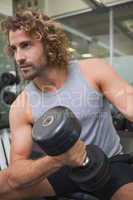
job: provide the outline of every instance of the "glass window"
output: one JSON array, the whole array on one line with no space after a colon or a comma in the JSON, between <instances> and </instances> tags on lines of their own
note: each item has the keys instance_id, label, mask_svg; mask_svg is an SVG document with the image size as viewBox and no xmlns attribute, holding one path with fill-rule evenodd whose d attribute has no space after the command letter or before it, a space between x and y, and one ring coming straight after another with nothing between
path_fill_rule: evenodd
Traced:
<instances>
[{"instance_id":1,"label":"glass window","mask_svg":"<svg viewBox=\"0 0 133 200\"><path fill-rule=\"evenodd\" d=\"M108 57L109 55L109 11L105 9L101 9L98 11L93 11L85 13L82 13L75 16L71 16L66 18L59 19L59 21L63 24L66 31L71 42L71 46L70 50L72 54L72 58L79 58L81 59L95 57Z\"/></svg>"},{"instance_id":2,"label":"glass window","mask_svg":"<svg viewBox=\"0 0 133 200\"><path fill-rule=\"evenodd\" d=\"M114 16L114 50L117 50L118 54L114 53L113 61L113 65L124 79L125 79L132 84L133 84L133 3L129 3L127 4L115 7L113 10Z\"/></svg>"}]
</instances>

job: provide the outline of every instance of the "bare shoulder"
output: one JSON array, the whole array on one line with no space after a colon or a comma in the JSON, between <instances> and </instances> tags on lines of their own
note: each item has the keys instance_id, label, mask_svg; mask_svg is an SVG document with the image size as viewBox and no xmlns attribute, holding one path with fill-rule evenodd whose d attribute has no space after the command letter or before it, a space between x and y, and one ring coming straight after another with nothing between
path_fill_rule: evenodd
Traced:
<instances>
[{"instance_id":1,"label":"bare shoulder","mask_svg":"<svg viewBox=\"0 0 133 200\"><path fill-rule=\"evenodd\" d=\"M88 80L97 90L101 91L101 84L104 84L101 82L105 82L107 79L107 81L113 77L117 76L117 74L115 70L113 68L108 62L103 59L97 58L91 58L93 59L80 60L80 67L81 71L85 77L87 81Z\"/></svg>"},{"instance_id":2,"label":"bare shoulder","mask_svg":"<svg viewBox=\"0 0 133 200\"><path fill-rule=\"evenodd\" d=\"M10 125L16 125L18 122L18 124L20 123L24 123L22 122L29 124L27 123L31 124L30 123L32 124L32 113L30 103L28 101L27 95L25 91L22 91L17 97L16 99L11 106L10 109L9 115Z\"/></svg>"},{"instance_id":3,"label":"bare shoulder","mask_svg":"<svg viewBox=\"0 0 133 200\"><path fill-rule=\"evenodd\" d=\"M101 72L101 68L103 72L103 70L109 70L107 69L112 68L113 71L113 69L109 63L107 63L104 59L96 58L92 58L90 59L81 60L79 61L80 63L80 67L82 71L87 73L88 75L88 73L92 75L93 76L99 76L97 75Z\"/></svg>"},{"instance_id":4,"label":"bare shoulder","mask_svg":"<svg viewBox=\"0 0 133 200\"><path fill-rule=\"evenodd\" d=\"M92 86L93 87L100 92L99 78L101 75L101 70L102 72L103 70L103 68L107 67L107 63L102 59L96 58L92 58L90 59L80 60L79 62L80 64L80 68L81 72L85 78ZM102 70L100 69L102 68Z\"/></svg>"}]
</instances>

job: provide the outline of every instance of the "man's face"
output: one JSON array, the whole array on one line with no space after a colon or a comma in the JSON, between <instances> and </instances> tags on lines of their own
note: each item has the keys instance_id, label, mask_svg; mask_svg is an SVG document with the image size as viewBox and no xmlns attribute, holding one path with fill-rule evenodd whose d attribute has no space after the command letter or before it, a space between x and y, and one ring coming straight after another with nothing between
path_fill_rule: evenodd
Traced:
<instances>
[{"instance_id":1,"label":"man's face","mask_svg":"<svg viewBox=\"0 0 133 200\"><path fill-rule=\"evenodd\" d=\"M43 71L45 70L46 65L46 61L44 53L44 49L41 40L38 40L34 38L32 38L25 32L21 30L16 30L18 31L10 31L9 34L9 40L10 46L13 51L14 58L24 79L27 80L32 80L37 77L41 76Z\"/></svg>"}]
</instances>

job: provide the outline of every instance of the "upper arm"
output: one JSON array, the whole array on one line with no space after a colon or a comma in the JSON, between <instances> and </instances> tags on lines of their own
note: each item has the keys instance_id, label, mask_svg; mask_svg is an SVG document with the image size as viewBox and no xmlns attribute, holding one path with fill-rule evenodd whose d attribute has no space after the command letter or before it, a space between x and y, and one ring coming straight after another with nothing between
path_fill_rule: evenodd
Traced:
<instances>
[{"instance_id":1,"label":"upper arm","mask_svg":"<svg viewBox=\"0 0 133 200\"><path fill-rule=\"evenodd\" d=\"M126 116L129 115L133 116L133 87L130 85L129 85L127 81L121 78L113 68L113 67L102 60L98 59L96 62L96 65L95 65L98 72L97 75L97 84L98 84L101 91L114 106L122 113Z\"/></svg>"},{"instance_id":2,"label":"upper arm","mask_svg":"<svg viewBox=\"0 0 133 200\"><path fill-rule=\"evenodd\" d=\"M91 59L84 61L82 65L81 65L84 75L92 85L95 89L102 93L114 106L130 120L132 121L133 119L133 87L129 85L127 81L121 78L113 68L112 66L108 64L104 61L101 59L96 59L98 58L94 59Z\"/></svg>"},{"instance_id":3,"label":"upper arm","mask_svg":"<svg viewBox=\"0 0 133 200\"><path fill-rule=\"evenodd\" d=\"M13 104L11 107L9 115L10 126L11 134L11 162L15 161L19 159L24 159L28 158L31 152L32 146L32 139L31 134L32 130L31 119L31 111L29 106L26 102L26 97L22 95L17 98L17 99ZM24 101L23 103L21 102Z\"/></svg>"}]
</instances>

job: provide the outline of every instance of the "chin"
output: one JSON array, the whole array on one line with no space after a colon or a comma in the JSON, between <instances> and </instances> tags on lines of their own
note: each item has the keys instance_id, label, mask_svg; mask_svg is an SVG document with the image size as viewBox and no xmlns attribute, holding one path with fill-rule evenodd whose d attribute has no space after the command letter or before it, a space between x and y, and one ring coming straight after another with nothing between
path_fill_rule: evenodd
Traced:
<instances>
[{"instance_id":1,"label":"chin","mask_svg":"<svg viewBox=\"0 0 133 200\"><path fill-rule=\"evenodd\" d=\"M37 77L34 75L24 75L22 76L23 80L31 81Z\"/></svg>"}]
</instances>

